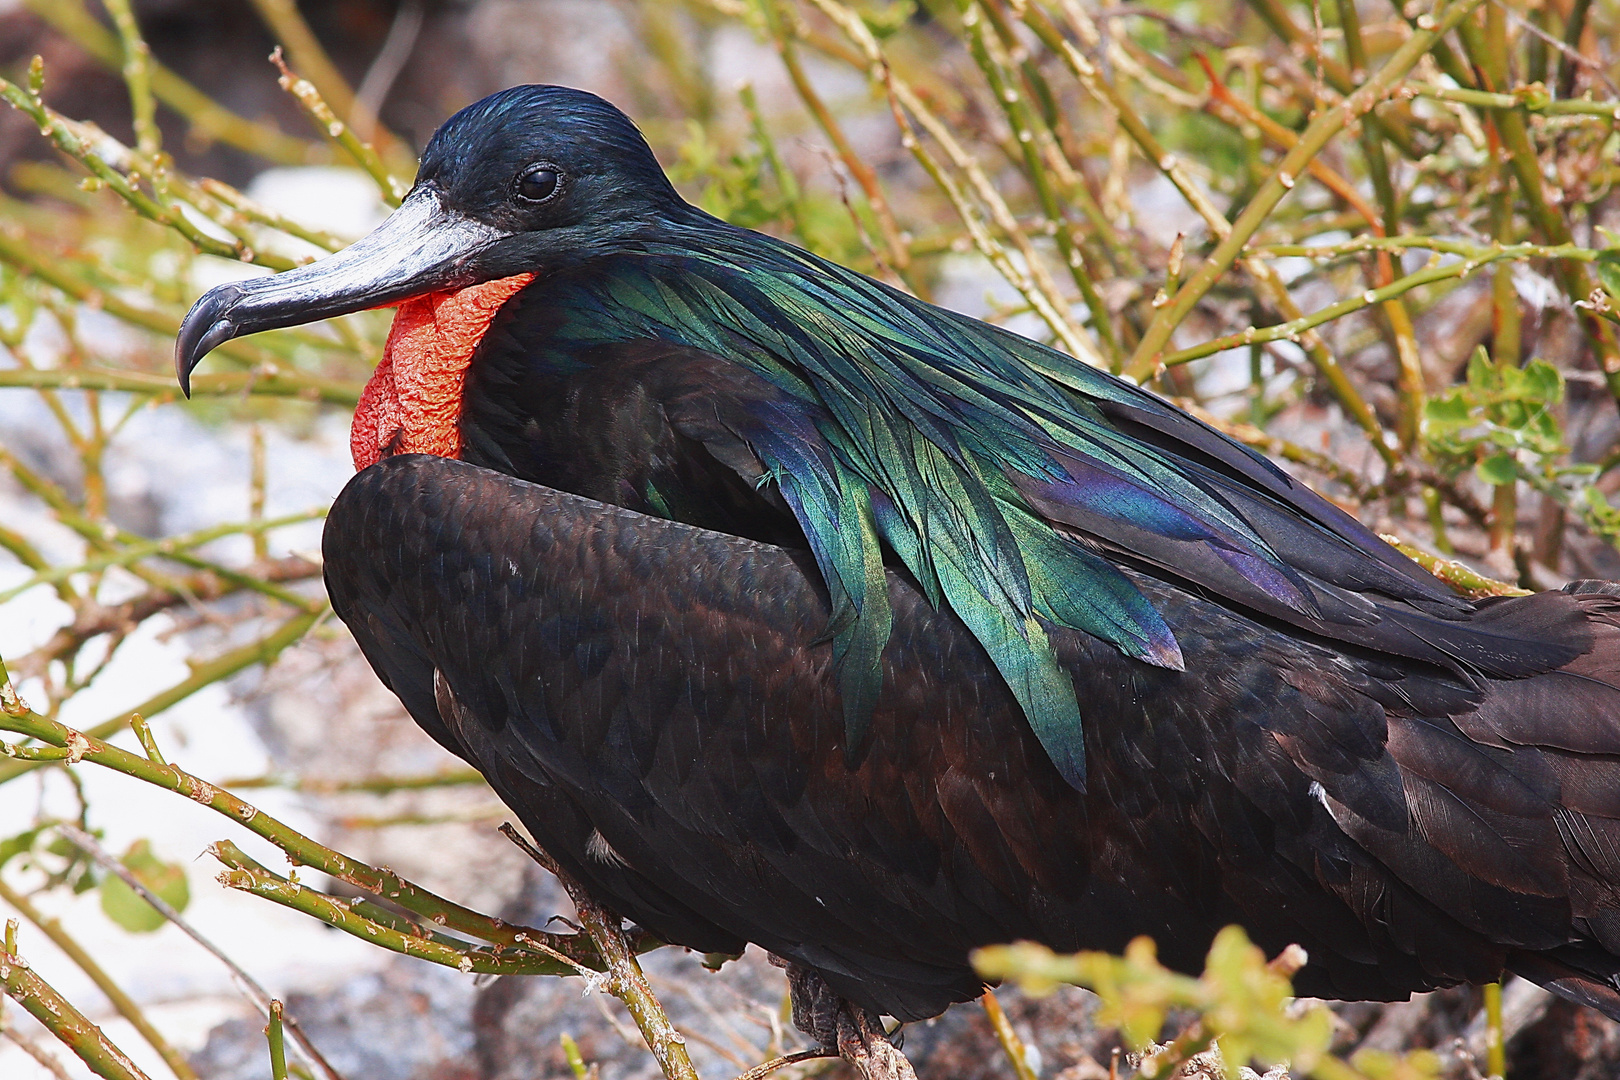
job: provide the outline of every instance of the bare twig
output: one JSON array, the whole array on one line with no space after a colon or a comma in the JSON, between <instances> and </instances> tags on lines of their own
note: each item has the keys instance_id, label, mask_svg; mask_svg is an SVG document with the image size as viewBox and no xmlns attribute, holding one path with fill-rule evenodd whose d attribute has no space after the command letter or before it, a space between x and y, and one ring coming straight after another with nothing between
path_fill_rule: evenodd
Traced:
<instances>
[{"instance_id":1,"label":"bare twig","mask_svg":"<svg viewBox=\"0 0 1620 1080\"><path fill-rule=\"evenodd\" d=\"M553 860L529 842L509 823L500 828L510 840L561 882L574 904L582 925L593 941L606 966L606 989L625 1004L647 1044L668 1080L699 1080L686 1049L685 1039L669 1020L649 985L622 927L622 919L591 898L580 885Z\"/></svg>"},{"instance_id":2,"label":"bare twig","mask_svg":"<svg viewBox=\"0 0 1620 1080\"><path fill-rule=\"evenodd\" d=\"M59 823L55 828L68 842L82 851L106 871L115 875L183 933L223 964L245 994L266 1018L267 1022L271 1020L273 1000L266 990L222 950L199 932L165 900L154 892L121 862L105 851L93 837L70 823ZM283 1011L281 1019L304 1054L331 1080L344 1079L305 1036L296 1020Z\"/></svg>"}]
</instances>

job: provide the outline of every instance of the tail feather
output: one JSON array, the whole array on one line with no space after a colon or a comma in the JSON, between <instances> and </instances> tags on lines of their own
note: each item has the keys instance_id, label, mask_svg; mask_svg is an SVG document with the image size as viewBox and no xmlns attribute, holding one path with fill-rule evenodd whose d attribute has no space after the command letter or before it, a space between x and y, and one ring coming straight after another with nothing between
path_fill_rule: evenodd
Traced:
<instances>
[{"instance_id":1,"label":"tail feather","mask_svg":"<svg viewBox=\"0 0 1620 1080\"><path fill-rule=\"evenodd\" d=\"M1514 952L1509 954L1507 965L1508 970L1578 1004L1589 1006L1620 1022L1620 963L1613 956L1571 949L1555 953Z\"/></svg>"},{"instance_id":2,"label":"tail feather","mask_svg":"<svg viewBox=\"0 0 1620 1080\"><path fill-rule=\"evenodd\" d=\"M1568 999L1620 1020L1620 582L1576 581L1562 591L1575 598L1591 640L1588 649L1558 670L1535 678L1496 684L1472 714L1455 718L1460 728L1481 741L1513 747L1528 769L1547 768L1556 782L1558 804L1553 816L1568 869L1573 942L1545 951L1514 950L1508 954L1507 969ZM1486 608L1485 612L1510 606L1502 603Z\"/></svg>"}]
</instances>

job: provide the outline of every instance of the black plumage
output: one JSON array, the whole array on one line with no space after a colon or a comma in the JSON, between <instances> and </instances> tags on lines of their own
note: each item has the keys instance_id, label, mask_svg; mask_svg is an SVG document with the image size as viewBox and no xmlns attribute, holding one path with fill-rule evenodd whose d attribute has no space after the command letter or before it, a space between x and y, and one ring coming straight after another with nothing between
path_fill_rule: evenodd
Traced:
<instances>
[{"instance_id":1,"label":"black plumage","mask_svg":"<svg viewBox=\"0 0 1620 1080\"><path fill-rule=\"evenodd\" d=\"M1168 963L1197 969L1216 929L1238 921L1265 947L1306 946L1301 993L1375 1000L1516 971L1620 1017L1620 594L1608 584L1468 604L1270 463L1148 394L1035 343L925 304L777 241L727 226L680 202L625 117L588 94L527 86L458 113L435 138L407 206L371 238L326 263L209 293L181 330L182 376L210 346L238 333L531 273L480 334L459 395L459 460L389 453L354 479L332 508L325 543L329 592L375 669L435 739L481 769L542 845L601 900L668 940L711 952L755 943L819 973L850 1002L909 1020L980 991L966 958L972 946L1028 937L1060 949L1110 948L1151 933Z\"/></svg>"}]
</instances>

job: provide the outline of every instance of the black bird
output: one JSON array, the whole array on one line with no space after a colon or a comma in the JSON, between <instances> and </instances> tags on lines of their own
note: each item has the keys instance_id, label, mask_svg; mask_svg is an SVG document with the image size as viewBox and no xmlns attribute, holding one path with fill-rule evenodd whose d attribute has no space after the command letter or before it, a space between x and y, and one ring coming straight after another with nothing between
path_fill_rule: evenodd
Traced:
<instances>
[{"instance_id":1,"label":"black bird","mask_svg":"<svg viewBox=\"0 0 1620 1080\"><path fill-rule=\"evenodd\" d=\"M1378 1000L1514 972L1620 1018L1620 588L1596 582L1527 597L1466 602L1271 463L1145 391L1032 341L930 305L778 240L719 222L680 199L631 121L605 101L573 89L524 85L455 114L430 141L405 204L367 239L310 267L210 290L188 316L177 346L181 382L207 351L232 336L388 304L404 304L353 429L358 474L338 498L325 529L326 579L333 603L377 672L430 735L481 770L542 846L601 901L666 940L713 953L760 944L864 1009L913 1021L981 993L968 950L1013 939L1111 951L1149 933L1167 964L1196 971L1216 929L1236 921L1271 952L1293 941L1309 950L1295 987L1305 995Z\"/></svg>"}]
</instances>

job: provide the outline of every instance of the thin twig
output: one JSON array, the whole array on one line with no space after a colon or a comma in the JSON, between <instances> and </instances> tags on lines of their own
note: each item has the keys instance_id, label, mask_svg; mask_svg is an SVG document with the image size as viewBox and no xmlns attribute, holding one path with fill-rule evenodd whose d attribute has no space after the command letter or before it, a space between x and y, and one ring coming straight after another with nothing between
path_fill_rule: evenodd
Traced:
<instances>
[{"instance_id":1,"label":"thin twig","mask_svg":"<svg viewBox=\"0 0 1620 1080\"><path fill-rule=\"evenodd\" d=\"M651 989L622 928L622 919L598 903L552 859L529 842L509 823L500 828L511 841L559 880L575 905L582 926L595 943L606 967L606 989L625 1004L667 1080L699 1080L687 1052L684 1038L671 1022Z\"/></svg>"},{"instance_id":2,"label":"thin twig","mask_svg":"<svg viewBox=\"0 0 1620 1080\"><path fill-rule=\"evenodd\" d=\"M784 1055L763 1063L738 1076L735 1080L759 1080L785 1067L802 1062L816 1059L837 1057L836 1053L820 1048L814 1048Z\"/></svg>"},{"instance_id":3,"label":"thin twig","mask_svg":"<svg viewBox=\"0 0 1620 1080\"><path fill-rule=\"evenodd\" d=\"M271 1017L272 998L266 990L222 950L201 934L166 901L143 882L126 866L103 849L94 838L74 825L60 822L55 828L67 841L87 855L106 871L115 875L177 928L221 963L268 1022ZM305 1036L295 1018L283 1012L282 1018L288 1032L313 1064L319 1067L329 1080L344 1080L341 1076Z\"/></svg>"}]
</instances>

